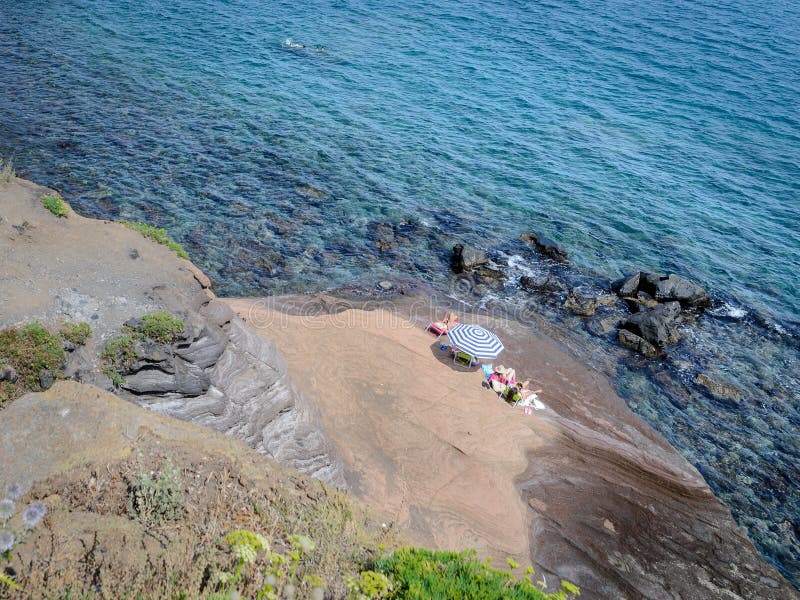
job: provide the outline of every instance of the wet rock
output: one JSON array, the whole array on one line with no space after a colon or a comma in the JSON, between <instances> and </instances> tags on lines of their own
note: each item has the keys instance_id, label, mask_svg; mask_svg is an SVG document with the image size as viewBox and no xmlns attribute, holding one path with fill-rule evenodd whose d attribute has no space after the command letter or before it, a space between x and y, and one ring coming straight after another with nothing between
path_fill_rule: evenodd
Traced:
<instances>
[{"instance_id":1,"label":"wet rock","mask_svg":"<svg viewBox=\"0 0 800 600\"><path fill-rule=\"evenodd\" d=\"M564 307L577 315L584 316L592 316L600 306L611 306L618 300L613 296L606 294L599 293L589 288L581 286L571 289L564 303Z\"/></svg>"},{"instance_id":2,"label":"wet rock","mask_svg":"<svg viewBox=\"0 0 800 600\"><path fill-rule=\"evenodd\" d=\"M539 236L535 233L525 233L520 236L520 240L533 247L540 255L553 260L564 263L568 262L568 253L565 251L553 241L547 238Z\"/></svg>"},{"instance_id":3,"label":"wet rock","mask_svg":"<svg viewBox=\"0 0 800 600\"><path fill-rule=\"evenodd\" d=\"M488 259L485 253L481 250L473 246L461 244L457 244L452 248L451 265L453 272L460 273L474 269L474 268L488 263Z\"/></svg>"},{"instance_id":4,"label":"wet rock","mask_svg":"<svg viewBox=\"0 0 800 600\"><path fill-rule=\"evenodd\" d=\"M621 319L619 316L608 316L600 319L598 314L594 318L587 322L587 328L596 335L603 336L617 329Z\"/></svg>"},{"instance_id":5,"label":"wet rock","mask_svg":"<svg viewBox=\"0 0 800 600\"><path fill-rule=\"evenodd\" d=\"M531 292L541 292L560 293L566 291L566 284L554 275L549 273L531 276L520 276L519 285L524 289Z\"/></svg>"},{"instance_id":6,"label":"wet rock","mask_svg":"<svg viewBox=\"0 0 800 600\"><path fill-rule=\"evenodd\" d=\"M18 379L18 374L16 370L10 365L4 365L0 370L0 381L6 381L11 383L15 383Z\"/></svg>"},{"instance_id":7,"label":"wet rock","mask_svg":"<svg viewBox=\"0 0 800 600\"><path fill-rule=\"evenodd\" d=\"M613 282L611 287L614 292L623 297L630 298L636 297L641 293L645 293L660 303L676 301L680 303L683 308L704 308L711 305L710 297L704 289L694 282L675 274L662 275L650 272L640 272Z\"/></svg>"},{"instance_id":8,"label":"wet rock","mask_svg":"<svg viewBox=\"0 0 800 600\"><path fill-rule=\"evenodd\" d=\"M706 390L711 395L719 399L732 401L737 403L741 401L743 395L741 391L735 387L731 385L719 382L704 373L699 373L694 377L694 382Z\"/></svg>"},{"instance_id":9,"label":"wet rock","mask_svg":"<svg viewBox=\"0 0 800 600\"><path fill-rule=\"evenodd\" d=\"M653 307L658 306L659 302L644 292L639 292L634 296L627 296L623 299L631 312L641 312Z\"/></svg>"},{"instance_id":10,"label":"wet rock","mask_svg":"<svg viewBox=\"0 0 800 600\"><path fill-rule=\"evenodd\" d=\"M39 380L40 386L45 390L49 389L55 381L55 373L51 370L45 370L40 373Z\"/></svg>"},{"instance_id":11,"label":"wet rock","mask_svg":"<svg viewBox=\"0 0 800 600\"><path fill-rule=\"evenodd\" d=\"M388 281L382 281L377 284L378 289L382 291L389 291L393 289L394 288L394 284L392 282Z\"/></svg>"},{"instance_id":12,"label":"wet rock","mask_svg":"<svg viewBox=\"0 0 800 600\"><path fill-rule=\"evenodd\" d=\"M629 348L647 357L655 357L658 353L657 348L646 340L632 332L626 329L619 328L618 333L618 340L620 344Z\"/></svg>"},{"instance_id":13,"label":"wet rock","mask_svg":"<svg viewBox=\"0 0 800 600\"><path fill-rule=\"evenodd\" d=\"M473 270L479 283L490 285L499 284L507 279L507 275L503 270L489 265L482 265Z\"/></svg>"},{"instance_id":14,"label":"wet rock","mask_svg":"<svg viewBox=\"0 0 800 600\"><path fill-rule=\"evenodd\" d=\"M673 343L678 340L677 326L681 309L679 302L669 302L632 315L620 323L620 328L631 332L657 346L663 346Z\"/></svg>"}]
</instances>

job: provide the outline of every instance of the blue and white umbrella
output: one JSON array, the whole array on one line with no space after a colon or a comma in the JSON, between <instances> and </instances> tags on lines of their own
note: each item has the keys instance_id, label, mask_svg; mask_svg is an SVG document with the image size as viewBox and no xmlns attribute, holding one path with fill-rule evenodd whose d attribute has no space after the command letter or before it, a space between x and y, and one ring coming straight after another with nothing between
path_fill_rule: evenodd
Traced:
<instances>
[{"instance_id":1,"label":"blue and white umbrella","mask_svg":"<svg viewBox=\"0 0 800 600\"><path fill-rule=\"evenodd\" d=\"M471 355L476 358L485 359L494 359L504 350L504 346L495 334L477 325L465 324L457 324L450 329L447 334L452 345L461 351Z\"/></svg>"}]
</instances>

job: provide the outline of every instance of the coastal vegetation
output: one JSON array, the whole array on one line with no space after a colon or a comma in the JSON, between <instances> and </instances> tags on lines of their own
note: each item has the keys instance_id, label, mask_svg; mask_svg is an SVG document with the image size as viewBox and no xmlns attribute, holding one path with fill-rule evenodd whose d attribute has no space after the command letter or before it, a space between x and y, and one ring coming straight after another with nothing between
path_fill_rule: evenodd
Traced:
<instances>
[{"instance_id":1,"label":"coastal vegetation","mask_svg":"<svg viewBox=\"0 0 800 600\"><path fill-rule=\"evenodd\" d=\"M68 213L68 207L65 201L61 197L56 194L44 194L42 197L42 202L45 208L47 208L51 213L57 217L66 217Z\"/></svg>"},{"instance_id":2,"label":"coastal vegetation","mask_svg":"<svg viewBox=\"0 0 800 600\"><path fill-rule=\"evenodd\" d=\"M0 330L0 394L0 406L30 391L40 391L46 388L58 374L66 359L60 335L52 333L39 322L34 322L19 328L13 327Z\"/></svg>"},{"instance_id":3,"label":"coastal vegetation","mask_svg":"<svg viewBox=\"0 0 800 600\"><path fill-rule=\"evenodd\" d=\"M106 345L101 355L102 371L118 387L124 382L123 374L129 370L136 360L137 355L136 348L137 343L149 340L158 344L168 345L177 341L185 326L182 320L165 311L159 311L146 314L139 318L130 320L125 324L121 335L111 339Z\"/></svg>"},{"instance_id":4,"label":"coastal vegetation","mask_svg":"<svg viewBox=\"0 0 800 600\"><path fill-rule=\"evenodd\" d=\"M159 228L140 222L135 222L124 220L119 222L126 226L137 231L146 238L166 246L177 254L181 258L188 259L189 255L181 245L168 236L167 230L163 228Z\"/></svg>"},{"instance_id":5,"label":"coastal vegetation","mask_svg":"<svg viewBox=\"0 0 800 600\"><path fill-rule=\"evenodd\" d=\"M13 180L16 175L13 162L13 159L4 159L0 158L0 182L4 183L8 183Z\"/></svg>"},{"instance_id":6,"label":"coastal vegetation","mask_svg":"<svg viewBox=\"0 0 800 600\"><path fill-rule=\"evenodd\" d=\"M85 322L73 323L75 322L67 322L62 327L59 333L63 339L75 345L84 345L92 333L91 326Z\"/></svg>"}]
</instances>

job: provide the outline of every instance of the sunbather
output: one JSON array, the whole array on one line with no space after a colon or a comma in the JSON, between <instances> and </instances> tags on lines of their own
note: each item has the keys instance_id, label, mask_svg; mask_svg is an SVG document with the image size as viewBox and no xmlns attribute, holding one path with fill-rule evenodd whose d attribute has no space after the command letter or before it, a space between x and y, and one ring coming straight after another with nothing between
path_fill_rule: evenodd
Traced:
<instances>
[{"instance_id":1,"label":"sunbather","mask_svg":"<svg viewBox=\"0 0 800 600\"><path fill-rule=\"evenodd\" d=\"M448 332L450 328L457 324L458 318L455 313L448 313L442 321L439 321L430 323L427 329L435 333L439 337Z\"/></svg>"}]
</instances>

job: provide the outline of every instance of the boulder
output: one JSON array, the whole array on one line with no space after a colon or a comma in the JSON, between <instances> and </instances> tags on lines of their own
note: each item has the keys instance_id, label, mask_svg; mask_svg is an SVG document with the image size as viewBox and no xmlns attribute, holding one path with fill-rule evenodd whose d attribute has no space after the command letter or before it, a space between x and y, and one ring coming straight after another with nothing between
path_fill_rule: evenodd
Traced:
<instances>
[{"instance_id":1,"label":"boulder","mask_svg":"<svg viewBox=\"0 0 800 600\"><path fill-rule=\"evenodd\" d=\"M461 244L457 244L452 248L451 265L453 272L458 273L471 270L478 266L488 264L488 259L485 253L481 250L472 246Z\"/></svg>"},{"instance_id":2,"label":"boulder","mask_svg":"<svg viewBox=\"0 0 800 600\"><path fill-rule=\"evenodd\" d=\"M702 287L688 279L674 274L662 275L650 272L641 272L618 280L612 283L612 290L619 295L626 298L632 298L642 293L646 294L659 302L668 302L677 301L685 308L704 308L711 305L711 300L709 295Z\"/></svg>"},{"instance_id":3,"label":"boulder","mask_svg":"<svg viewBox=\"0 0 800 600\"><path fill-rule=\"evenodd\" d=\"M490 284L488 285L501 283L507 279L506 273L501 269L487 265L482 265L474 269L474 272L479 283Z\"/></svg>"},{"instance_id":4,"label":"boulder","mask_svg":"<svg viewBox=\"0 0 800 600\"><path fill-rule=\"evenodd\" d=\"M9 365L4 365L0 370L0 381L6 381L11 383L15 383L18 378L18 374L16 370L13 366Z\"/></svg>"},{"instance_id":5,"label":"boulder","mask_svg":"<svg viewBox=\"0 0 800 600\"><path fill-rule=\"evenodd\" d=\"M540 255L558 262L564 263L568 262L568 253L565 251L553 241L547 238L538 235L534 233L525 233L520 236L520 240L533 247Z\"/></svg>"},{"instance_id":6,"label":"boulder","mask_svg":"<svg viewBox=\"0 0 800 600\"><path fill-rule=\"evenodd\" d=\"M613 296L606 294L599 293L587 287L577 287L570 290L567 298L564 303L564 307L577 315L584 316L592 316L601 305L611 306L618 300Z\"/></svg>"},{"instance_id":7,"label":"boulder","mask_svg":"<svg viewBox=\"0 0 800 600\"><path fill-rule=\"evenodd\" d=\"M655 357L658 353L657 348L646 340L632 332L628 330L620 328L618 331L618 340L621 345L628 347L641 354L647 357Z\"/></svg>"},{"instance_id":8,"label":"boulder","mask_svg":"<svg viewBox=\"0 0 800 600\"><path fill-rule=\"evenodd\" d=\"M44 391L48 389L54 384L56 378L55 373L51 370L45 370L40 373L39 380L40 385Z\"/></svg>"},{"instance_id":9,"label":"boulder","mask_svg":"<svg viewBox=\"0 0 800 600\"><path fill-rule=\"evenodd\" d=\"M566 284L554 275L550 273L531 276L520 276L519 285L524 289L531 292L539 292L560 293L566 291Z\"/></svg>"},{"instance_id":10,"label":"boulder","mask_svg":"<svg viewBox=\"0 0 800 600\"><path fill-rule=\"evenodd\" d=\"M668 302L632 315L620 323L620 328L631 332L657 346L664 346L675 342L678 337L676 328L681 310L679 302Z\"/></svg>"}]
</instances>

